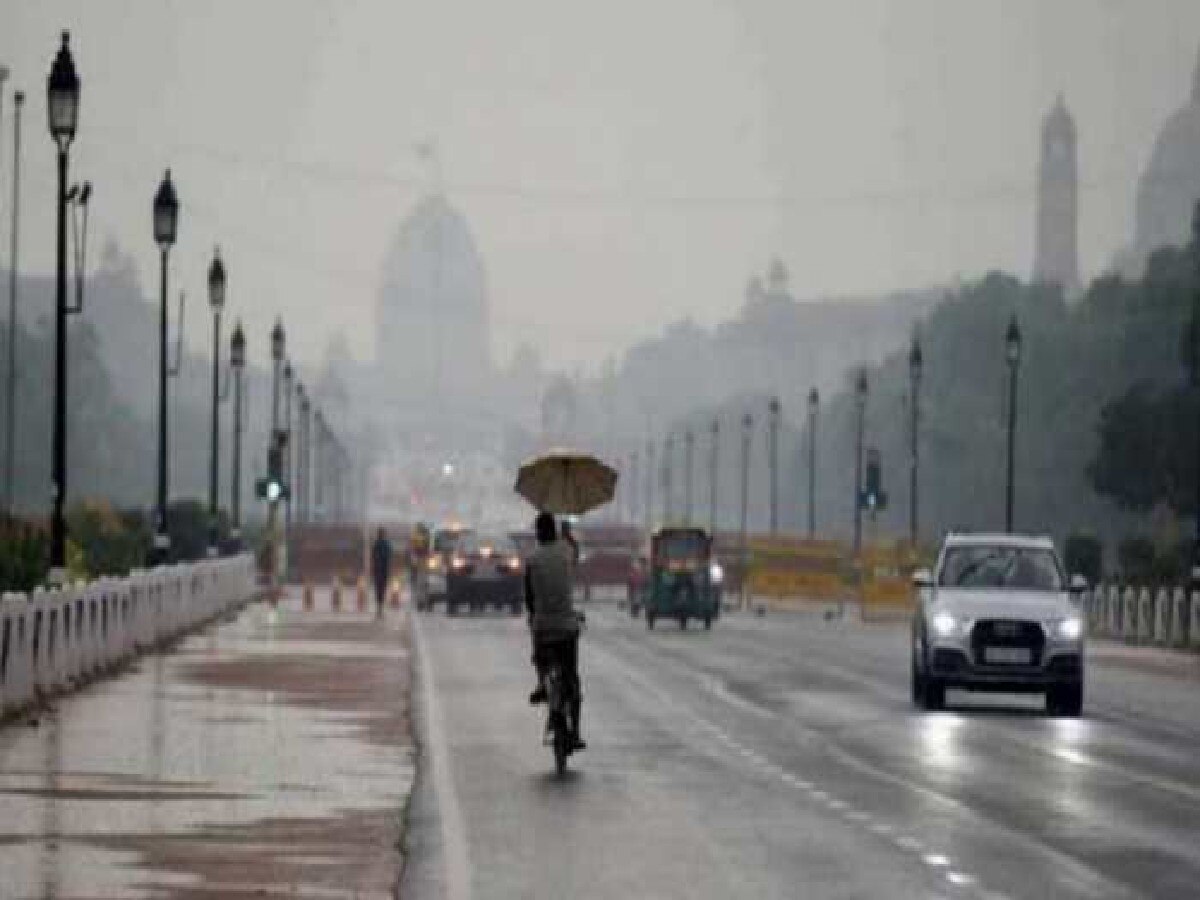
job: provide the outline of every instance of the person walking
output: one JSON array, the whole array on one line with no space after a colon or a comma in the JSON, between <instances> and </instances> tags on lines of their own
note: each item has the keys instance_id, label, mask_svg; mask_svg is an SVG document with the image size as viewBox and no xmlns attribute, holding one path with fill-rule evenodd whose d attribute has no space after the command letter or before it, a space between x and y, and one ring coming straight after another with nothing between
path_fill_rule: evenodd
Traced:
<instances>
[{"instance_id":1,"label":"person walking","mask_svg":"<svg viewBox=\"0 0 1200 900\"><path fill-rule=\"evenodd\" d=\"M393 550L390 542L387 537L385 529L380 527L372 548L372 570L376 599L376 617L382 619L387 588L389 582Z\"/></svg>"}]
</instances>

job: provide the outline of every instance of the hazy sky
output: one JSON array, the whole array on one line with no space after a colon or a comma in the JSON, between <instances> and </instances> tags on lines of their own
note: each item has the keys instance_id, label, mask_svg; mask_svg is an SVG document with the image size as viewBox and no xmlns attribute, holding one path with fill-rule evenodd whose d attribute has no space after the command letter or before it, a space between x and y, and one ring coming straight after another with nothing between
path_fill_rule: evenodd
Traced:
<instances>
[{"instance_id":1,"label":"hazy sky","mask_svg":"<svg viewBox=\"0 0 1200 900\"><path fill-rule=\"evenodd\" d=\"M157 290L157 255L151 238L150 201L165 166L173 169L183 208L172 278L199 301L213 244L220 243L228 263L230 309L247 320L252 350L262 356L271 319L283 314L295 356L314 360L337 328L365 356L375 346L371 328L384 252L395 227L429 183L413 145L436 138L451 199L469 218L486 261L498 359L527 336L556 364L591 366L666 322L688 315L709 324L736 311L748 276L776 253L788 263L799 295L859 293L921 286L999 266L1024 275L1030 267L1037 132L1041 116L1060 89L1077 117L1081 157L1081 254L1086 275L1098 272L1129 235L1135 181L1160 123L1188 96L1200 33L1200 4L1192 0L725 0L441 0L0 0L0 60L15 73L5 97L0 202L0 258L7 267L11 86L27 88L23 264L47 272L53 262L53 153L45 125L45 79L62 28L68 26L84 92L72 174L93 179L93 249L110 235L136 256L145 286ZM193 302L189 338L200 343L210 331Z\"/></svg>"}]
</instances>

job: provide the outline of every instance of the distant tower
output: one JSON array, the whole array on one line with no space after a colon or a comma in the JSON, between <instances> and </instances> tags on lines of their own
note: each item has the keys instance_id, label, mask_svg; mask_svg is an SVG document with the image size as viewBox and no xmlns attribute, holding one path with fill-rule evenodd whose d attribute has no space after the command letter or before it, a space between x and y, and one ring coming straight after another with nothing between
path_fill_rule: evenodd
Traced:
<instances>
[{"instance_id":1,"label":"distant tower","mask_svg":"<svg viewBox=\"0 0 1200 900\"><path fill-rule=\"evenodd\" d=\"M1043 119L1038 187L1035 255L1033 274L1034 282L1058 284L1069 297L1079 290L1077 238L1078 213L1076 128L1060 94L1052 108Z\"/></svg>"}]
</instances>

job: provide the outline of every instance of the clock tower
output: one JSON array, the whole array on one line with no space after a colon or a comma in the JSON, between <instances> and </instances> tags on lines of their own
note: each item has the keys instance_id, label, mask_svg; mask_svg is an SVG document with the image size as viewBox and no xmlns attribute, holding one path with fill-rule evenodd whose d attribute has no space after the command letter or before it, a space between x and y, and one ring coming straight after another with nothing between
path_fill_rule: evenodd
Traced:
<instances>
[{"instance_id":1,"label":"clock tower","mask_svg":"<svg viewBox=\"0 0 1200 900\"><path fill-rule=\"evenodd\" d=\"M1080 290L1077 246L1078 184L1075 124L1060 94L1054 105L1043 120L1040 152L1033 282L1058 284L1069 298Z\"/></svg>"}]
</instances>

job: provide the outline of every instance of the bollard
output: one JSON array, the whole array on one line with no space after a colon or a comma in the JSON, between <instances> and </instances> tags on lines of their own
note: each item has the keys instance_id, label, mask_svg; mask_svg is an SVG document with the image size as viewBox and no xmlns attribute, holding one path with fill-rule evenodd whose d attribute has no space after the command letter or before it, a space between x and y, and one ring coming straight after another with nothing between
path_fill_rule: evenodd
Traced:
<instances>
[{"instance_id":1,"label":"bollard","mask_svg":"<svg viewBox=\"0 0 1200 900\"><path fill-rule=\"evenodd\" d=\"M1169 641L1170 607L1170 595L1165 588L1161 588L1154 597L1153 606L1154 615L1152 640L1156 644L1162 646L1168 645Z\"/></svg>"},{"instance_id":2,"label":"bollard","mask_svg":"<svg viewBox=\"0 0 1200 900\"><path fill-rule=\"evenodd\" d=\"M1148 588L1143 588L1139 593L1137 599L1136 626L1134 633L1135 643L1152 643L1154 634L1154 607L1153 596Z\"/></svg>"},{"instance_id":3,"label":"bollard","mask_svg":"<svg viewBox=\"0 0 1200 900\"><path fill-rule=\"evenodd\" d=\"M364 612L367 607L367 582L366 577L360 575L356 587L357 608L359 612Z\"/></svg>"},{"instance_id":4,"label":"bollard","mask_svg":"<svg viewBox=\"0 0 1200 900\"><path fill-rule=\"evenodd\" d=\"M402 599L400 578L392 578L389 591L391 608L398 609L401 607L401 599Z\"/></svg>"},{"instance_id":5,"label":"bollard","mask_svg":"<svg viewBox=\"0 0 1200 900\"><path fill-rule=\"evenodd\" d=\"M336 611L341 609L341 592L342 588L340 576L334 575L331 590L331 608Z\"/></svg>"},{"instance_id":6,"label":"bollard","mask_svg":"<svg viewBox=\"0 0 1200 900\"><path fill-rule=\"evenodd\" d=\"M1187 627L1188 599L1186 591L1181 587L1176 587L1172 595L1170 634L1170 645L1174 647L1183 647L1187 645Z\"/></svg>"},{"instance_id":7,"label":"bollard","mask_svg":"<svg viewBox=\"0 0 1200 900\"><path fill-rule=\"evenodd\" d=\"M304 611L312 611L314 607L314 594L311 582L306 581L303 588L302 595L302 600Z\"/></svg>"},{"instance_id":8,"label":"bollard","mask_svg":"<svg viewBox=\"0 0 1200 900\"><path fill-rule=\"evenodd\" d=\"M1189 596L1190 602L1190 609L1188 617L1188 635L1187 633L1188 646L1194 649L1200 649L1200 591L1192 591Z\"/></svg>"}]
</instances>

